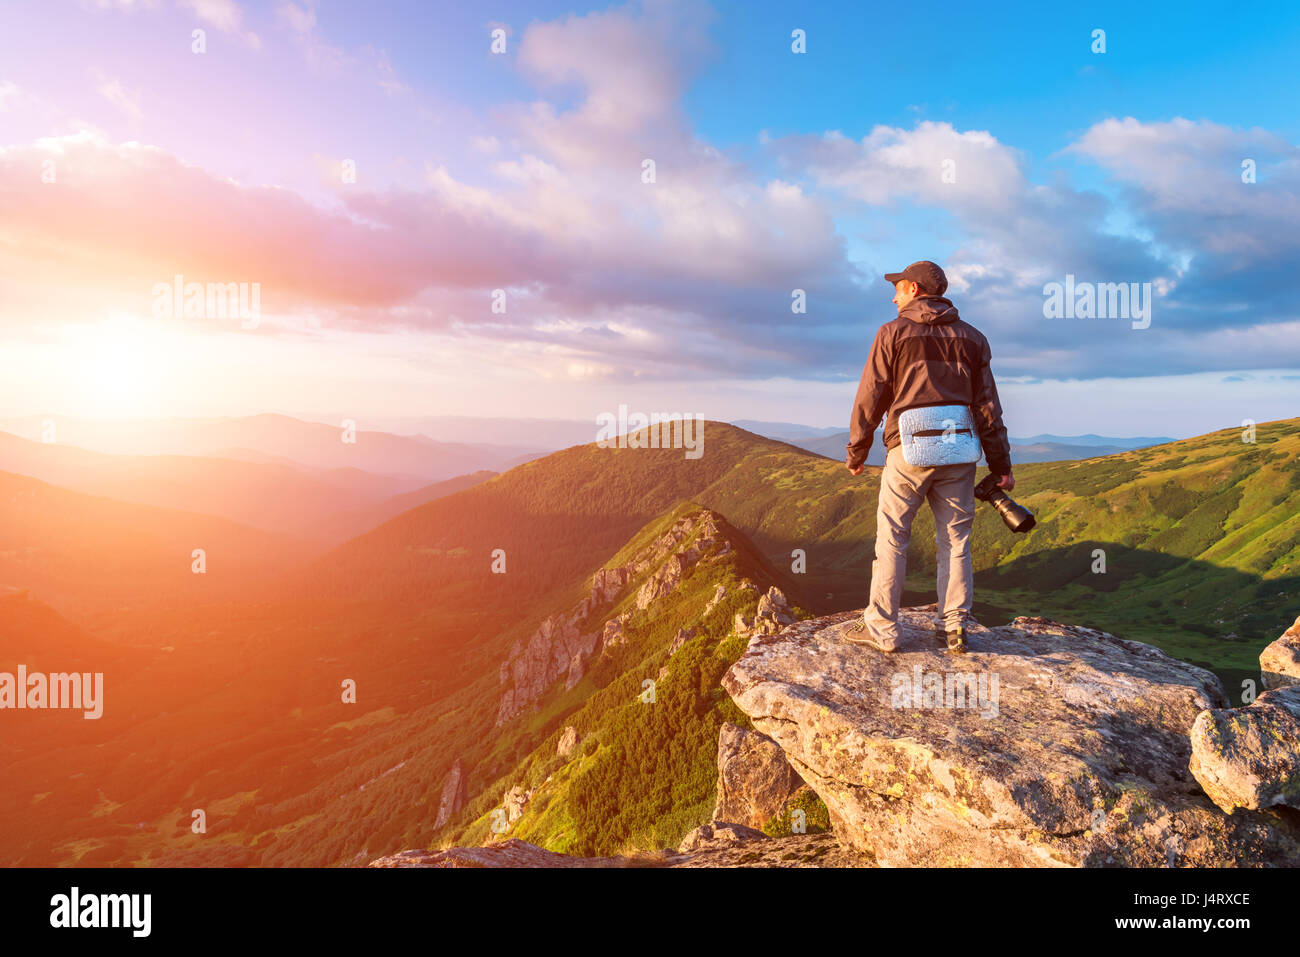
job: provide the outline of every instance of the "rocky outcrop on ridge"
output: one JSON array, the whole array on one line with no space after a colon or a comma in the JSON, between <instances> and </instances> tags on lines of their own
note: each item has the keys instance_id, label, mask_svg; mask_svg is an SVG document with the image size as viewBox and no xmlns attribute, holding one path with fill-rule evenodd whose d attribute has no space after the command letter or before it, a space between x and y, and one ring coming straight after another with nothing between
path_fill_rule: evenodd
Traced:
<instances>
[{"instance_id":1,"label":"rocky outcrop on ridge","mask_svg":"<svg viewBox=\"0 0 1300 957\"><path fill-rule=\"evenodd\" d=\"M631 584L649 573L638 589L633 603L642 611L677 588L683 578L700 560L716 560L733 552L724 518L709 509L700 509L678 519L623 566L598 570L592 577L589 594L568 611L549 615L528 639L516 642L499 668L499 682L506 686L499 702L495 726L499 727L529 708L549 688L563 678L565 690L570 690L581 680L592 655L626 642L625 626L631 617L630 611L600 623L600 614L618 602Z\"/></svg>"},{"instance_id":2,"label":"rocky outcrop on ridge","mask_svg":"<svg viewBox=\"0 0 1300 957\"><path fill-rule=\"evenodd\" d=\"M774 634L784 626L792 623L794 619L785 596L774 584L760 597L755 614L751 617L737 612L734 622L734 633L746 636L757 634Z\"/></svg>"},{"instance_id":3,"label":"rocky outcrop on ridge","mask_svg":"<svg viewBox=\"0 0 1300 957\"><path fill-rule=\"evenodd\" d=\"M566 679L566 688L577 684L584 672L586 660L597 647L597 635L582 633L577 625L585 613L574 612L567 615L553 615L544 620L536 632L524 643L517 642L500 668L500 682L512 684L503 693L498 707L497 726L501 725L521 712L548 688L562 677Z\"/></svg>"},{"instance_id":4,"label":"rocky outcrop on ridge","mask_svg":"<svg viewBox=\"0 0 1300 957\"><path fill-rule=\"evenodd\" d=\"M999 628L971 627L969 654L949 658L934 636L940 618L930 606L902 610L902 645L893 655L845 642L845 631L862 612L848 612L791 624L775 635L757 635L723 679L723 686L757 729L779 744L792 766L826 803L837 839L883 865L1090 866L1295 866L1300 864L1300 824L1289 809L1221 811L1190 772L1192 727L1201 713L1227 708L1228 701L1217 676L1147 645L1039 618L1019 618Z\"/></svg>"},{"instance_id":5,"label":"rocky outcrop on ridge","mask_svg":"<svg viewBox=\"0 0 1300 957\"><path fill-rule=\"evenodd\" d=\"M531 789L526 789L520 785L516 785L508 790L503 797L502 805L506 813L508 823L513 824L522 816L527 805L535 792Z\"/></svg>"},{"instance_id":6,"label":"rocky outcrop on ridge","mask_svg":"<svg viewBox=\"0 0 1300 957\"><path fill-rule=\"evenodd\" d=\"M711 823L699 826L688 833L678 847L678 852L683 854L701 850L723 847L733 847L743 842L757 840L766 840L767 836L759 830L737 823L716 820Z\"/></svg>"},{"instance_id":7,"label":"rocky outcrop on ridge","mask_svg":"<svg viewBox=\"0 0 1300 957\"><path fill-rule=\"evenodd\" d=\"M730 723L724 723L719 732L717 761L718 773L717 796L713 817L714 822L733 822L757 829L782 814L788 801L804 783L790 765L780 747L768 737Z\"/></svg>"},{"instance_id":8,"label":"rocky outcrop on ridge","mask_svg":"<svg viewBox=\"0 0 1300 957\"><path fill-rule=\"evenodd\" d=\"M568 756L572 754L578 743L578 736L575 726L566 726L563 730L559 741L557 744L557 754L563 756Z\"/></svg>"},{"instance_id":9,"label":"rocky outcrop on ridge","mask_svg":"<svg viewBox=\"0 0 1300 957\"><path fill-rule=\"evenodd\" d=\"M670 659L687 641L696 636L698 628L693 626L692 627L679 629L669 647L668 653Z\"/></svg>"},{"instance_id":10,"label":"rocky outcrop on ridge","mask_svg":"<svg viewBox=\"0 0 1300 957\"><path fill-rule=\"evenodd\" d=\"M460 811L466 801L467 787L466 775L461 761L457 758L449 771L442 790L438 811L435 819L434 828L440 828L453 816Z\"/></svg>"},{"instance_id":11,"label":"rocky outcrop on ridge","mask_svg":"<svg viewBox=\"0 0 1300 957\"><path fill-rule=\"evenodd\" d=\"M1292 685L1263 693L1249 705L1241 708L1206 710L1197 717L1191 732L1192 754L1190 769L1209 797L1224 811L1231 814L1238 808L1257 810L1281 805L1300 809L1300 685Z\"/></svg>"},{"instance_id":12,"label":"rocky outcrop on ridge","mask_svg":"<svg viewBox=\"0 0 1300 957\"><path fill-rule=\"evenodd\" d=\"M1259 657L1263 687L1270 690L1300 684L1300 616L1277 640L1266 647Z\"/></svg>"}]
</instances>

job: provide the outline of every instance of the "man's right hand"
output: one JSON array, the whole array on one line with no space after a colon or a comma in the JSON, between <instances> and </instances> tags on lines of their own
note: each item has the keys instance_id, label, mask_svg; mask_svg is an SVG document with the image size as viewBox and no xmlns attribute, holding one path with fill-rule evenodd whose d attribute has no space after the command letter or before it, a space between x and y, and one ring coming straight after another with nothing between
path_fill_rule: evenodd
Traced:
<instances>
[{"instance_id":1,"label":"man's right hand","mask_svg":"<svg viewBox=\"0 0 1300 957\"><path fill-rule=\"evenodd\" d=\"M1008 474L999 477L995 485L999 488L1009 491L1014 488L1015 481L1011 472L1006 473Z\"/></svg>"}]
</instances>

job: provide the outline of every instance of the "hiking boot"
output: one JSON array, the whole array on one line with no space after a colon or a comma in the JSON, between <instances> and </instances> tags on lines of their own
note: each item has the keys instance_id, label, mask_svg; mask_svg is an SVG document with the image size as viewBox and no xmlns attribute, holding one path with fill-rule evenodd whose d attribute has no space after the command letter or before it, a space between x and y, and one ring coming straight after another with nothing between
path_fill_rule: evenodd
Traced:
<instances>
[{"instance_id":1,"label":"hiking boot","mask_svg":"<svg viewBox=\"0 0 1300 957\"><path fill-rule=\"evenodd\" d=\"M897 644L886 645L879 643L870 636L867 630L865 620L859 619L844 632L844 640L852 644L869 646L883 653L889 654L895 652Z\"/></svg>"},{"instance_id":2,"label":"hiking boot","mask_svg":"<svg viewBox=\"0 0 1300 957\"><path fill-rule=\"evenodd\" d=\"M967 649L967 631L964 625L962 625L946 631L946 636L947 652L952 655L961 655L966 653Z\"/></svg>"}]
</instances>

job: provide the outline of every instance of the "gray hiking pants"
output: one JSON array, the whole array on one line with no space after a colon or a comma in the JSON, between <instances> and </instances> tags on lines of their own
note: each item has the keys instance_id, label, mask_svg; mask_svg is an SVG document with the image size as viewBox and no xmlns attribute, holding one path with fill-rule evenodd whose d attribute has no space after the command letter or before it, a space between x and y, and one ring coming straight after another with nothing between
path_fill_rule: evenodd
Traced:
<instances>
[{"instance_id":1,"label":"gray hiking pants","mask_svg":"<svg viewBox=\"0 0 1300 957\"><path fill-rule=\"evenodd\" d=\"M905 462L900 445L888 450L880 484L875 547L869 603L863 618L870 638L886 646L896 646L901 634L896 619L904 585L906 558L913 520L923 501L928 501L933 512L936 530L937 588L938 607L947 626L960 625L970 613L973 599L973 575L969 539L974 517L974 482L977 466L973 463L914 468Z\"/></svg>"}]
</instances>

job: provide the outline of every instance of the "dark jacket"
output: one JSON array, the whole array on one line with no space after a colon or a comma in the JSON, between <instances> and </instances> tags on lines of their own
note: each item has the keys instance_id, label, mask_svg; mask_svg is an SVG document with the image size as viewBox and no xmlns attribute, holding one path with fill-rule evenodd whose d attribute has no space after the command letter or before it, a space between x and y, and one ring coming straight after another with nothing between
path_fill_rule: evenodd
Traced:
<instances>
[{"instance_id":1,"label":"dark jacket","mask_svg":"<svg viewBox=\"0 0 1300 957\"><path fill-rule=\"evenodd\" d=\"M990 471L1001 476L1011 472L1010 450L994 379L990 369L991 352L986 337L959 317L957 309L946 297L919 296L902 309L898 317L880 327L870 349L851 413L850 438L846 448L846 463L854 469L866 461L875 430L888 412L884 441L887 449L899 444L897 416L912 407L957 404L968 404Z\"/></svg>"}]
</instances>

